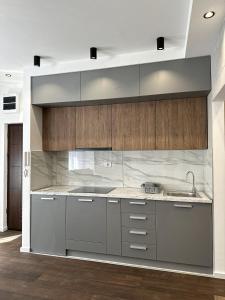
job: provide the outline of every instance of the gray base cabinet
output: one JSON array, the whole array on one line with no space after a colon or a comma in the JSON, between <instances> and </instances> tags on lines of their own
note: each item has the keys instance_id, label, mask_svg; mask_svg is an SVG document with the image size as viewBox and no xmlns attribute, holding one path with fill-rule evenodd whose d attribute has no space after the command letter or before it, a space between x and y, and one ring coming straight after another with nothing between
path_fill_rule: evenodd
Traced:
<instances>
[{"instance_id":1,"label":"gray base cabinet","mask_svg":"<svg viewBox=\"0 0 225 300\"><path fill-rule=\"evenodd\" d=\"M53 254L60 255L65 255L65 207L66 197L62 196L32 195L31 200L31 251L39 253Z\"/></svg>"},{"instance_id":2,"label":"gray base cabinet","mask_svg":"<svg viewBox=\"0 0 225 300\"><path fill-rule=\"evenodd\" d=\"M66 222L66 248L70 250L85 251L99 253L106 253L106 198L79 197L67 197Z\"/></svg>"},{"instance_id":3,"label":"gray base cabinet","mask_svg":"<svg viewBox=\"0 0 225 300\"><path fill-rule=\"evenodd\" d=\"M120 203L120 199L108 199L107 202L107 254L114 255L121 255L121 222Z\"/></svg>"},{"instance_id":4,"label":"gray base cabinet","mask_svg":"<svg viewBox=\"0 0 225 300\"><path fill-rule=\"evenodd\" d=\"M162 261L192 265L210 267L212 267L212 261L213 255L212 251L213 247L212 242L212 213L210 204L189 203L175 202L162 202L158 201L156 204L156 208L157 248L157 260Z\"/></svg>"}]
</instances>

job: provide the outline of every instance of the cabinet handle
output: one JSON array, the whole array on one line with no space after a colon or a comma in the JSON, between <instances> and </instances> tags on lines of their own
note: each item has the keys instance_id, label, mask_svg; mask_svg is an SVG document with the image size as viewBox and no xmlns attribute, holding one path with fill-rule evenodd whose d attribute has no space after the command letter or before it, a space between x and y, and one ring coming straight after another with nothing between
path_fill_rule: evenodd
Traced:
<instances>
[{"instance_id":1,"label":"cabinet handle","mask_svg":"<svg viewBox=\"0 0 225 300\"><path fill-rule=\"evenodd\" d=\"M141 250L146 251L147 249L147 247L146 246L136 245L130 245L130 249Z\"/></svg>"},{"instance_id":2,"label":"cabinet handle","mask_svg":"<svg viewBox=\"0 0 225 300\"><path fill-rule=\"evenodd\" d=\"M53 197L41 197L41 200L47 200L52 201L56 199Z\"/></svg>"},{"instance_id":3,"label":"cabinet handle","mask_svg":"<svg viewBox=\"0 0 225 300\"><path fill-rule=\"evenodd\" d=\"M181 208L193 208L193 206L188 204L174 204L174 207Z\"/></svg>"},{"instance_id":4,"label":"cabinet handle","mask_svg":"<svg viewBox=\"0 0 225 300\"><path fill-rule=\"evenodd\" d=\"M130 201L129 204L132 205L146 205L146 202L132 201Z\"/></svg>"},{"instance_id":5,"label":"cabinet handle","mask_svg":"<svg viewBox=\"0 0 225 300\"><path fill-rule=\"evenodd\" d=\"M145 231L133 230L129 230L130 235L131 234L140 235L147 235L147 232Z\"/></svg>"},{"instance_id":6,"label":"cabinet handle","mask_svg":"<svg viewBox=\"0 0 225 300\"><path fill-rule=\"evenodd\" d=\"M131 215L130 214L129 219L134 220L147 220L147 217L145 216L137 216Z\"/></svg>"},{"instance_id":7,"label":"cabinet handle","mask_svg":"<svg viewBox=\"0 0 225 300\"><path fill-rule=\"evenodd\" d=\"M119 200L108 200L108 203L119 203Z\"/></svg>"},{"instance_id":8,"label":"cabinet handle","mask_svg":"<svg viewBox=\"0 0 225 300\"><path fill-rule=\"evenodd\" d=\"M78 199L79 202L93 202L93 199Z\"/></svg>"}]
</instances>

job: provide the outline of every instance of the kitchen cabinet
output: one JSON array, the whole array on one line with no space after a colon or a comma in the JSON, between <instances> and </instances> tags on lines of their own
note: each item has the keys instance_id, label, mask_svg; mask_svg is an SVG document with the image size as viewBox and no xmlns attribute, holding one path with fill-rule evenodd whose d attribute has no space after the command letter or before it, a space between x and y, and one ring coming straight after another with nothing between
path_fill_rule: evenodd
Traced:
<instances>
[{"instance_id":1,"label":"kitchen cabinet","mask_svg":"<svg viewBox=\"0 0 225 300\"><path fill-rule=\"evenodd\" d=\"M50 75L32 77L31 82L32 104L41 105L51 105L69 103L73 102L80 101L80 72L74 72L72 73L66 73Z\"/></svg>"},{"instance_id":2,"label":"kitchen cabinet","mask_svg":"<svg viewBox=\"0 0 225 300\"><path fill-rule=\"evenodd\" d=\"M76 108L76 148L112 148L111 141L111 105L97 105L95 106L84 106Z\"/></svg>"},{"instance_id":3,"label":"kitchen cabinet","mask_svg":"<svg viewBox=\"0 0 225 300\"><path fill-rule=\"evenodd\" d=\"M212 263L213 255L212 251L213 247L212 242L212 212L210 204L175 202L168 202L156 201L156 220L157 242L157 260L160 261L177 263L208 267L212 267Z\"/></svg>"},{"instance_id":4,"label":"kitchen cabinet","mask_svg":"<svg viewBox=\"0 0 225 300\"><path fill-rule=\"evenodd\" d=\"M129 66L112 68L96 70L81 72L81 101L96 100L107 99L122 98L135 97L139 96L139 65L135 65L133 66Z\"/></svg>"},{"instance_id":5,"label":"kitchen cabinet","mask_svg":"<svg viewBox=\"0 0 225 300\"><path fill-rule=\"evenodd\" d=\"M59 151L72 150L76 148L76 107L60 107L58 108L44 108L43 111L43 151Z\"/></svg>"},{"instance_id":6,"label":"kitchen cabinet","mask_svg":"<svg viewBox=\"0 0 225 300\"><path fill-rule=\"evenodd\" d=\"M112 150L148 150L155 149L155 101L149 102L130 103L118 104L112 104Z\"/></svg>"},{"instance_id":7,"label":"kitchen cabinet","mask_svg":"<svg viewBox=\"0 0 225 300\"><path fill-rule=\"evenodd\" d=\"M67 197L66 222L66 246L68 250L72 250L92 252L97 253L106 253L106 202L106 198L88 197Z\"/></svg>"},{"instance_id":8,"label":"kitchen cabinet","mask_svg":"<svg viewBox=\"0 0 225 300\"><path fill-rule=\"evenodd\" d=\"M170 150L183 149L205 149L208 147L207 128L207 100L204 96L203 98L198 98L165 100L156 102L156 149L162 150L166 149Z\"/></svg>"},{"instance_id":9,"label":"kitchen cabinet","mask_svg":"<svg viewBox=\"0 0 225 300\"><path fill-rule=\"evenodd\" d=\"M121 216L120 199L115 199L117 198L109 199L111 198L107 199L107 254L114 255L121 255Z\"/></svg>"},{"instance_id":10,"label":"kitchen cabinet","mask_svg":"<svg viewBox=\"0 0 225 300\"><path fill-rule=\"evenodd\" d=\"M31 251L39 253L53 254L58 255L65 255L65 207L66 197L64 196L33 195L32 194L31 201Z\"/></svg>"},{"instance_id":11,"label":"kitchen cabinet","mask_svg":"<svg viewBox=\"0 0 225 300\"><path fill-rule=\"evenodd\" d=\"M161 95L182 94L199 93L201 92L204 96L208 95L208 94L211 89L210 56L201 57L188 58L170 61L166 61L153 63L145 64L140 65L140 96L157 95L157 96Z\"/></svg>"}]
</instances>

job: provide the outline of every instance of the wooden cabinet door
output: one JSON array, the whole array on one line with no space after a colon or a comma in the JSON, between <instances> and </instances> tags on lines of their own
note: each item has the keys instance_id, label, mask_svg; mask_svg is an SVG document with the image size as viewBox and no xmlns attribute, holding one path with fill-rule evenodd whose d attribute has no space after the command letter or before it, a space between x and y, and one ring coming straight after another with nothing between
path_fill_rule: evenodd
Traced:
<instances>
[{"instance_id":1,"label":"wooden cabinet door","mask_svg":"<svg viewBox=\"0 0 225 300\"><path fill-rule=\"evenodd\" d=\"M61 107L59 108L44 108L43 111L43 151L60 151L71 150L75 149L76 145L76 107Z\"/></svg>"},{"instance_id":2,"label":"wooden cabinet door","mask_svg":"<svg viewBox=\"0 0 225 300\"><path fill-rule=\"evenodd\" d=\"M155 149L155 101L150 102L128 103L120 104L116 104L112 105L112 146L113 150L146 150Z\"/></svg>"},{"instance_id":3,"label":"wooden cabinet door","mask_svg":"<svg viewBox=\"0 0 225 300\"><path fill-rule=\"evenodd\" d=\"M94 106L85 106L76 108L76 148L111 148L111 105L98 105Z\"/></svg>"},{"instance_id":4,"label":"wooden cabinet door","mask_svg":"<svg viewBox=\"0 0 225 300\"><path fill-rule=\"evenodd\" d=\"M156 149L175 149L206 149L208 144L207 137L207 101L205 97L203 98L196 98L177 100L164 100L156 102Z\"/></svg>"}]
</instances>

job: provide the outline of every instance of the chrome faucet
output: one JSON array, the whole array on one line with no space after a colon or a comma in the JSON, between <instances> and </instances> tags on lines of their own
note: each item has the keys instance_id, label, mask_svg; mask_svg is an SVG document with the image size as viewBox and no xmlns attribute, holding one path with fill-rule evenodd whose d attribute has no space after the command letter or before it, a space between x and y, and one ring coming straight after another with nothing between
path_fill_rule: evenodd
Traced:
<instances>
[{"instance_id":1,"label":"chrome faucet","mask_svg":"<svg viewBox=\"0 0 225 300\"><path fill-rule=\"evenodd\" d=\"M193 192L196 196L197 190L195 186L195 176L193 172L194 171L188 171L186 174L186 181L188 181L188 177L190 173L192 176L192 194Z\"/></svg>"}]
</instances>

